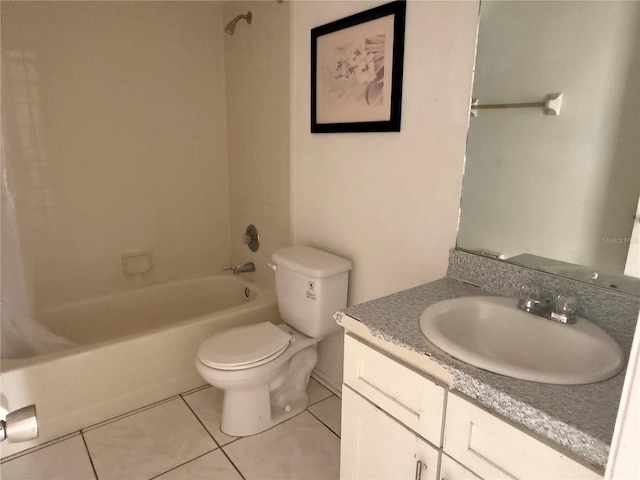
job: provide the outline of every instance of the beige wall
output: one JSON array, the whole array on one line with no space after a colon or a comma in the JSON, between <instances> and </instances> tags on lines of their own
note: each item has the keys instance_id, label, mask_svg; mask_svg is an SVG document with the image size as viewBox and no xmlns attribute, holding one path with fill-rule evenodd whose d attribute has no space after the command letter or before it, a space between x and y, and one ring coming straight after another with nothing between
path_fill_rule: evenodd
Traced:
<instances>
[{"instance_id":1,"label":"beige wall","mask_svg":"<svg viewBox=\"0 0 640 480\"><path fill-rule=\"evenodd\" d=\"M22 210L24 244L30 247L38 305L49 305L136 285L121 269L121 253L151 249L155 267L138 284L216 271L229 265L229 207L224 88L222 11L219 3L182 2L2 2L2 47L3 132L5 160L14 177L11 187Z\"/></svg>"},{"instance_id":2,"label":"beige wall","mask_svg":"<svg viewBox=\"0 0 640 480\"><path fill-rule=\"evenodd\" d=\"M293 28L294 81L293 166L294 217L293 222L295 243L307 243L350 258L355 266L351 273L349 303L358 303L434 279L445 275L449 250L455 242L472 76L478 8L477 2L408 1L407 9L401 133L309 134L309 83L310 29L385 2L322 2L304 1L294 3Z\"/></svg>"},{"instance_id":3,"label":"beige wall","mask_svg":"<svg viewBox=\"0 0 640 480\"><path fill-rule=\"evenodd\" d=\"M250 10L253 15L252 25L247 25L243 19L238 23L233 36L224 35L227 107L231 215L231 241L232 263L237 264L253 261L256 265L256 273L251 275L264 284L273 286L274 275L267 265L274 250L291 244L290 213L290 98L290 1L280 4L274 1L228 2L224 8L224 18L226 22ZM261 244L258 252L252 252L240 241L248 224L255 224L260 234Z\"/></svg>"}]
</instances>

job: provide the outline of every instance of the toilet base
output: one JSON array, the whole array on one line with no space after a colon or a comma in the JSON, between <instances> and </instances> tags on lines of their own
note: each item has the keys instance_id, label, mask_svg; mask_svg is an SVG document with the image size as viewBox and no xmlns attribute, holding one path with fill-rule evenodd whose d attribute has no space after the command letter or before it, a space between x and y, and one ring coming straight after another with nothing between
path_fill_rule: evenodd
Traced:
<instances>
[{"instance_id":1,"label":"toilet base","mask_svg":"<svg viewBox=\"0 0 640 480\"><path fill-rule=\"evenodd\" d=\"M286 407L276 405L271 407L268 400L264 402L264 392L253 392L253 394L246 394L249 392L225 391L223 413L221 425L221 431L229 436L242 437L258 434L304 411L308 405L308 396L297 399Z\"/></svg>"},{"instance_id":2,"label":"toilet base","mask_svg":"<svg viewBox=\"0 0 640 480\"><path fill-rule=\"evenodd\" d=\"M266 430L304 411L308 405L308 397L306 393L306 389L310 375L317 361L317 346L313 345L302 350L294 355L288 363L286 373L269 384L243 389L227 389L224 393L221 424L221 430L226 434L232 436L247 436L256 434Z\"/></svg>"}]
</instances>

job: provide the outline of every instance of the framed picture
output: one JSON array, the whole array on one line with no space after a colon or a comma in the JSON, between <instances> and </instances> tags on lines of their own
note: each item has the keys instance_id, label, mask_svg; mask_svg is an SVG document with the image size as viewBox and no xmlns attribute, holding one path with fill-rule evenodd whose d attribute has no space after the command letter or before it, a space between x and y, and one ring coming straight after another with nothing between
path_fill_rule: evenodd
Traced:
<instances>
[{"instance_id":1,"label":"framed picture","mask_svg":"<svg viewBox=\"0 0 640 480\"><path fill-rule=\"evenodd\" d=\"M402 0L390 3L311 29L311 133L400 131L406 1Z\"/></svg>"}]
</instances>

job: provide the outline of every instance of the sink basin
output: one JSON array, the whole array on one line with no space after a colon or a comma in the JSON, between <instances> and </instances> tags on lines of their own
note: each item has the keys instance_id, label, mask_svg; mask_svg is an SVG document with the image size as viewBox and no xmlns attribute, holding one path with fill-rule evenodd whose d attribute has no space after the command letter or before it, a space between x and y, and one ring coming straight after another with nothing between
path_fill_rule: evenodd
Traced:
<instances>
[{"instance_id":1,"label":"sink basin","mask_svg":"<svg viewBox=\"0 0 640 480\"><path fill-rule=\"evenodd\" d=\"M516 300L502 297L478 296L451 299L436 303L424 310L420 320L420 328L429 341L452 356L464 362L489 371L520 379L545 383L570 385L591 383L608 379L621 371L624 365L622 352L618 344L599 327L580 317L575 324L563 324L522 311L516 307Z\"/></svg>"}]
</instances>

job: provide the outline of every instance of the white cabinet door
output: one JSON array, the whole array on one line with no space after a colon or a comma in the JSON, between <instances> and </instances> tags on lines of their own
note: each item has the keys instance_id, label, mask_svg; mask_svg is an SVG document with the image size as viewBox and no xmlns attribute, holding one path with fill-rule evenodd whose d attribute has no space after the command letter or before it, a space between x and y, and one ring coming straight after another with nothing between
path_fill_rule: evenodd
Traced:
<instances>
[{"instance_id":1,"label":"white cabinet door","mask_svg":"<svg viewBox=\"0 0 640 480\"><path fill-rule=\"evenodd\" d=\"M344 384L342 395L342 427L340 475L342 480L352 479L383 480L399 480L406 479L437 480L439 452L416 434L402 425Z\"/></svg>"}]
</instances>

